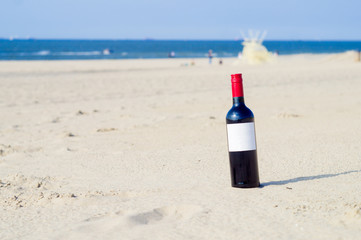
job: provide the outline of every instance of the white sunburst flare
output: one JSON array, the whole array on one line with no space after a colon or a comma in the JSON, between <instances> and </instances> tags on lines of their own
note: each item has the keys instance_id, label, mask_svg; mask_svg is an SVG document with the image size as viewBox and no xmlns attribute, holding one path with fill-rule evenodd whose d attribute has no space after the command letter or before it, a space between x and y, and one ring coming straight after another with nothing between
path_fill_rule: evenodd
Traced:
<instances>
[{"instance_id":1,"label":"white sunburst flare","mask_svg":"<svg viewBox=\"0 0 361 240\"><path fill-rule=\"evenodd\" d=\"M250 64L256 64L268 62L272 61L275 57L272 53L268 51L266 47L262 44L267 33L268 32L264 31L263 32L250 30L248 32L248 37L241 32L242 37L244 42L240 43L243 45L243 51L239 53L239 59L243 62L249 63Z\"/></svg>"}]
</instances>

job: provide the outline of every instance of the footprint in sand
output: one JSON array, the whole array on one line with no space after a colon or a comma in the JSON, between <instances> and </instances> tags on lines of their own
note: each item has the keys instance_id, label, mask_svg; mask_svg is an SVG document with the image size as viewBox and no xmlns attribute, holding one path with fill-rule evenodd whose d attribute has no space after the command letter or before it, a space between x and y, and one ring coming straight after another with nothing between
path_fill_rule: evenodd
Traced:
<instances>
[{"instance_id":1,"label":"footprint in sand","mask_svg":"<svg viewBox=\"0 0 361 240\"><path fill-rule=\"evenodd\" d=\"M160 208L156 208L151 211L138 214L129 217L130 222L138 224L138 225L153 224L164 221L170 221L185 220L190 218L196 214L202 211L201 207L197 205L170 205L172 206L167 206Z\"/></svg>"},{"instance_id":2,"label":"footprint in sand","mask_svg":"<svg viewBox=\"0 0 361 240\"><path fill-rule=\"evenodd\" d=\"M108 218L112 218L116 217L121 216L124 214L123 211L119 210L120 211L117 211L113 213L112 212L100 213L92 216L84 220L84 222L94 222L102 220Z\"/></svg>"},{"instance_id":3,"label":"footprint in sand","mask_svg":"<svg viewBox=\"0 0 361 240\"><path fill-rule=\"evenodd\" d=\"M75 230L62 239L80 239L90 235L90 233L100 239L104 236L104 233L110 234L122 231L123 234L129 234L134 235L134 228L141 227L150 224L173 224L179 221L185 221L202 212L203 208L201 206L193 205L171 205L151 210L146 212L130 215L123 211L101 213L91 216L80 223ZM124 235L123 238L127 238Z\"/></svg>"}]
</instances>

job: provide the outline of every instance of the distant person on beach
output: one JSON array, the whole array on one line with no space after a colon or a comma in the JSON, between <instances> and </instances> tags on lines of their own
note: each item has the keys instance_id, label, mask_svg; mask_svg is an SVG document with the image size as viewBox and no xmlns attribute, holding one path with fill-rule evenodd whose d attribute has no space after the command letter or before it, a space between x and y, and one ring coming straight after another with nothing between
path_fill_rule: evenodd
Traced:
<instances>
[{"instance_id":1,"label":"distant person on beach","mask_svg":"<svg viewBox=\"0 0 361 240\"><path fill-rule=\"evenodd\" d=\"M238 59L242 59L242 52L239 52L238 55Z\"/></svg>"},{"instance_id":2,"label":"distant person on beach","mask_svg":"<svg viewBox=\"0 0 361 240\"><path fill-rule=\"evenodd\" d=\"M174 58L175 57L175 53L176 52L172 51L168 53L168 58Z\"/></svg>"},{"instance_id":3,"label":"distant person on beach","mask_svg":"<svg viewBox=\"0 0 361 240\"><path fill-rule=\"evenodd\" d=\"M223 64L223 60L221 58L219 61L219 65L222 65Z\"/></svg>"},{"instance_id":4,"label":"distant person on beach","mask_svg":"<svg viewBox=\"0 0 361 240\"><path fill-rule=\"evenodd\" d=\"M114 52L112 51L114 50L112 50L108 48L107 48L102 51L103 55L109 55Z\"/></svg>"},{"instance_id":5,"label":"distant person on beach","mask_svg":"<svg viewBox=\"0 0 361 240\"><path fill-rule=\"evenodd\" d=\"M208 52L209 64L213 63L212 62L213 55L212 52L211 48Z\"/></svg>"}]
</instances>

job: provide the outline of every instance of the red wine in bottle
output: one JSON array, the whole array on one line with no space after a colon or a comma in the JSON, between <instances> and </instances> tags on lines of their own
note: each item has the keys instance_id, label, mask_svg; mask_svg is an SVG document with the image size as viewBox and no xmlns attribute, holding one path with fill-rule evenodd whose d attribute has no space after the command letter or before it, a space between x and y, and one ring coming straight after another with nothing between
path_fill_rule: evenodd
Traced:
<instances>
[{"instance_id":1,"label":"red wine in bottle","mask_svg":"<svg viewBox=\"0 0 361 240\"><path fill-rule=\"evenodd\" d=\"M233 74L231 77L232 86L233 104L226 117L227 129L228 145L231 175L231 179L232 187L247 188L258 187L260 186L258 169L254 121L254 116L251 110L247 108L244 102L242 74Z\"/></svg>"}]
</instances>

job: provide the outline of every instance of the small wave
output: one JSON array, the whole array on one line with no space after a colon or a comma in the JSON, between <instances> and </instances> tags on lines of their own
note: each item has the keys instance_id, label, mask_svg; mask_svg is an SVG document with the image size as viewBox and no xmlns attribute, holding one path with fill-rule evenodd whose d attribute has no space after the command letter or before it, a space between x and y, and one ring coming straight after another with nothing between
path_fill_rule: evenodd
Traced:
<instances>
[{"instance_id":1,"label":"small wave","mask_svg":"<svg viewBox=\"0 0 361 240\"><path fill-rule=\"evenodd\" d=\"M54 53L54 55L71 56L87 56L100 55L103 53L100 51L89 51L87 52L62 52Z\"/></svg>"},{"instance_id":2,"label":"small wave","mask_svg":"<svg viewBox=\"0 0 361 240\"><path fill-rule=\"evenodd\" d=\"M222 55L226 57L231 57L236 56L234 53L226 52L222 52Z\"/></svg>"},{"instance_id":3,"label":"small wave","mask_svg":"<svg viewBox=\"0 0 361 240\"><path fill-rule=\"evenodd\" d=\"M50 55L50 51L48 50L44 50L40 51L33 53L33 55L43 56Z\"/></svg>"},{"instance_id":4,"label":"small wave","mask_svg":"<svg viewBox=\"0 0 361 240\"><path fill-rule=\"evenodd\" d=\"M6 53L3 55L7 55L11 56L13 54L19 56L45 56L50 55L50 51L48 50L40 50L42 51L32 52L24 52L10 53Z\"/></svg>"},{"instance_id":5,"label":"small wave","mask_svg":"<svg viewBox=\"0 0 361 240\"><path fill-rule=\"evenodd\" d=\"M129 54L127 52L123 52L122 51L121 56L127 56Z\"/></svg>"},{"instance_id":6,"label":"small wave","mask_svg":"<svg viewBox=\"0 0 361 240\"><path fill-rule=\"evenodd\" d=\"M212 57L217 57L219 55L216 53L212 53ZM209 57L208 53L204 54L202 55L208 57Z\"/></svg>"}]
</instances>

